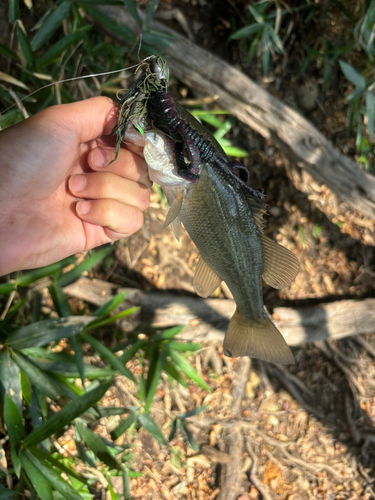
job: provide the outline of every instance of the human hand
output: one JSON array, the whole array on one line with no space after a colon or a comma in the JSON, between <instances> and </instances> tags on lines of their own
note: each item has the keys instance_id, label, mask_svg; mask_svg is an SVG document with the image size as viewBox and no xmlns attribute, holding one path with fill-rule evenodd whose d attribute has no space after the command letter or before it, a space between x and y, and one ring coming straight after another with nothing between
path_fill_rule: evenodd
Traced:
<instances>
[{"instance_id":1,"label":"human hand","mask_svg":"<svg viewBox=\"0 0 375 500\"><path fill-rule=\"evenodd\" d=\"M117 122L118 109L114 102L105 97L96 97L85 101L51 107L12 127L0 132L0 276L16 270L42 267L66 257L130 235L137 231L143 224L143 211L149 204L149 188L151 184L147 174L147 165L141 156L121 147L117 161L107 166L114 157L113 137L106 137L111 133Z\"/></svg>"}]
</instances>

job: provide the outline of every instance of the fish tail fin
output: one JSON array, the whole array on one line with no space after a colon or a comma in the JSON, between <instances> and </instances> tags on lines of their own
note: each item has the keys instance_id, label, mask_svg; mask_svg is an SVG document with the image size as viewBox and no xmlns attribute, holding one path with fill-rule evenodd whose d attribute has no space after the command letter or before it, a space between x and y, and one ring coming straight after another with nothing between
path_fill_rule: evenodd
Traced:
<instances>
[{"instance_id":1,"label":"fish tail fin","mask_svg":"<svg viewBox=\"0 0 375 500\"><path fill-rule=\"evenodd\" d=\"M247 356L261 359L278 363L293 364L294 360L293 354L281 334L266 313L263 318L255 321L249 319L236 310L230 321L225 337L223 346L225 354L230 357Z\"/></svg>"}]
</instances>

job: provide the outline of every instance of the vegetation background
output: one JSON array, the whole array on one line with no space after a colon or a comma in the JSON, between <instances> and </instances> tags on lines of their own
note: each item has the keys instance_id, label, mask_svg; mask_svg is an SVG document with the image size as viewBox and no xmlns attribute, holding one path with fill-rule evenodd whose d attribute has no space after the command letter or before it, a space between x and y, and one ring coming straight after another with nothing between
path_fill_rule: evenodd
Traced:
<instances>
[{"instance_id":1,"label":"vegetation background","mask_svg":"<svg viewBox=\"0 0 375 500\"><path fill-rule=\"evenodd\" d=\"M240 462L230 453L228 428L233 417L233 386L241 384L241 364L223 357L221 349L173 341L182 328L133 330L125 335L120 322L137 311L126 305L126 292L121 291L99 308L67 295L63 289L83 275L141 289L179 290L188 294L196 253L185 236L178 248L170 236L160 236L160 218L166 204L156 187L146 230L125 242L71 258L46 268L4 277L0 286L0 498L80 499L85 498L214 498L223 493L225 460L243 471L242 486L244 498L373 498L373 433L375 414L372 377L374 367L370 335L360 343L350 340L296 349L296 366L287 370L256 362L246 367L246 393L239 413L248 425ZM173 39L148 27L153 16L242 69L279 98L303 112L339 149L354 158L368 172L374 175L375 69L375 1L334 0L289 2L116 0L101 3L123 5L134 16L143 35L140 55L160 52ZM349 210L326 189L292 166L274 147L234 121L215 104L208 106L195 99L194 109L233 156L241 157L258 184L265 188L270 208L269 231L299 255L303 272L289 291L264 290L267 304L296 306L350 297L372 297L374 292L374 224ZM112 21L94 7L101 1L0 1L0 128L7 127L48 106L105 93L115 99L117 92L129 86L133 71L58 84L26 97L30 93L53 81L121 69L138 62L139 34ZM172 77L171 93L186 102L197 97ZM120 46L109 37L110 30L124 39ZM207 430L200 418L211 419Z\"/></svg>"}]
</instances>

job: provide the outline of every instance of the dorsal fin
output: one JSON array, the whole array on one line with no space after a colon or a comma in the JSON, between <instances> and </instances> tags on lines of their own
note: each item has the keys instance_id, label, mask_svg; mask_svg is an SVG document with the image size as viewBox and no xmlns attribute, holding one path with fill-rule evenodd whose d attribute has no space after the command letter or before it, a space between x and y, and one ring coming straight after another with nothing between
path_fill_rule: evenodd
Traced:
<instances>
[{"instance_id":1,"label":"dorsal fin","mask_svg":"<svg viewBox=\"0 0 375 500\"><path fill-rule=\"evenodd\" d=\"M183 200L183 194L184 193L180 192L172 203L167 214L165 221L162 227L162 229L164 229L174 221L178 216L181 210L181 208Z\"/></svg>"},{"instance_id":2,"label":"dorsal fin","mask_svg":"<svg viewBox=\"0 0 375 500\"><path fill-rule=\"evenodd\" d=\"M262 242L264 262L263 279L268 285L279 289L287 287L291 284L298 274L299 270L299 262L296 256L286 248L280 245L261 233L260 234Z\"/></svg>"},{"instance_id":3,"label":"dorsal fin","mask_svg":"<svg viewBox=\"0 0 375 500\"><path fill-rule=\"evenodd\" d=\"M244 193L246 197L252 214L255 222L260 232L263 233L266 223L263 218L263 215L267 213L267 205L262 198L258 197L251 193L246 190Z\"/></svg>"},{"instance_id":4,"label":"dorsal fin","mask_svg":"<svg viewBox=\"0 0 375 500\"><path fill-rule=\"evenodd\" d=\"M194 278L193 283L196 293L202 297L206 298L210 296L220 285L222 281L220 277L206 262L200 254L199 259L197 264Z\"/></svg>"}]
</instances>

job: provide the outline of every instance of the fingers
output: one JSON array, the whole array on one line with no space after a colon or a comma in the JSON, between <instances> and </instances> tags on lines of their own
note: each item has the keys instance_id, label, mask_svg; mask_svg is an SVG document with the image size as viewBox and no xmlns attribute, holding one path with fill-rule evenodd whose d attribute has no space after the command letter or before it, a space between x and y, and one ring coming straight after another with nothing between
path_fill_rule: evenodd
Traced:
<instances>
[{"instance_id":1,"label":"fingers","mask_svg":"<svg viewBox=\"0 0 375 500\"><path fill-rule=\"evenodd\" d=\"M72 194L80 198L95 200L112 199L124 204L133 206L143 211L148 207L149 201L149 191L145 185L122 177L112 172L95 172L93 173L74 175L69 180L69 188Z\"/></svg>"},{"instance_id":2,"label":"fingers","mask_svg":"<svg viewBox=\"0 0 375 500\"><path fill-rule=\"evenodd\" d=\"M143 224L143 214L140 209L130 205L126 205L114 199L102 199L100 200L89 200L79 201L76 206L76 210L79 217L84 221L93 224L103 226L106 233L112 240L116 240L120 238L129 236L139 230Z\"/></svg>"},{"instance_id":3,"label":"fingers","mask_svg":"<svg viewBox=\"0 0 375 500\"><path fill-rule=\"evenodd\" d=\"M115 173L130 180L136 181L149 188L153 185L148 176L148 169L145 160L135 153L123 148L120 148L118 158L112 163L115 157L115 152L113 148L98 147L89 152L88 158L88 163L91 168L96 171L103 171Z\"/></svg>"}]
</instances>

